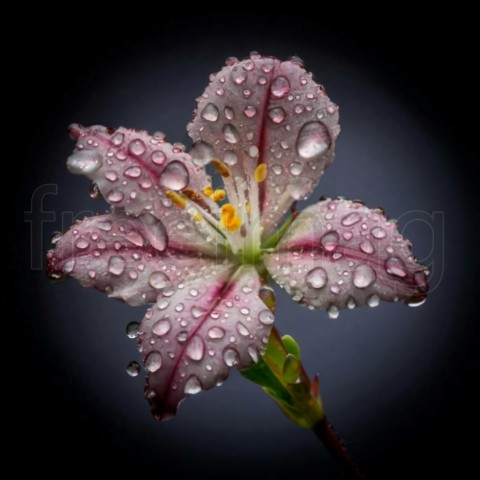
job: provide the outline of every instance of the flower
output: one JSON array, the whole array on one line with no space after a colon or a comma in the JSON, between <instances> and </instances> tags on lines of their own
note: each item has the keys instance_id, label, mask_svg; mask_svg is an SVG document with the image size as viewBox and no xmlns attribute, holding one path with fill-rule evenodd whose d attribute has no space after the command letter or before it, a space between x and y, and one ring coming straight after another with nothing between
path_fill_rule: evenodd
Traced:
<instances>
[{"instance_id":1,"label":"flower","mask_svg":"<svg viewBox=\"0 0 480 480\"><path fill-rule=\"evenodd\" d=\"M325 308L334 319L340 310L366 304L374 307L382 300L419 304L427 296L427 270L411 255L411 244L399 234L394 221L388 220L380 209L369 209L361 203L340 198L323 200L283 220L297 200L306 198L316 186L326 166L333 162L335 141L339 133L338 108L296 58L284 62L254 54L242 62L231 58L220 72L211 76L211 82L199 100L194 120L187 127L194 144L189 155L180 144L168 144L163 135L121 128L70 126L70 135L77 141L75 150L66 163L72 173L86 175L112 206L111 212L85 219L56 238L55 247L48 254L48 273L54 277L71 276L87 287L93 287L132 305L150 304L138 330L139 347L148 374L145 394L157 419L171 418L183 398L223 383L233 365L242 370L258 360L265 349L273 323L273 291L268 285L269 276L288 292L296 301L311 308ZM224 189L215 189L204 167L213 165L224 181Z\"/></svg>"}]
</instances>

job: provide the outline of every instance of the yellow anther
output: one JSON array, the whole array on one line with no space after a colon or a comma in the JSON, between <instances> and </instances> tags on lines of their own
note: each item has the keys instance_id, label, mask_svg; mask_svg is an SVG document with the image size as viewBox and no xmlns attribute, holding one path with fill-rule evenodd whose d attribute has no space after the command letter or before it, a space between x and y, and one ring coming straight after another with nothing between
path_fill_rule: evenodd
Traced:
<instances>
[{"instance_id":1,"label":"yellow anther","mask_svg":"<svg viewBox=\"0 0 480 480\"><path fill-rule=\"evenodd\" d=\"M202 220L202 216L198 212L196 213L192 216L193 220L197 222L197 223L201 221Z\"/></svg>"},{"instance_id":2,"label":"yellow anther","mask_svg":"<svg viewBox=\"0 0 480 480\"><path fill-rule=\"evenodd\" d=\"M208 187L204 187L203 192L206 196L211 197L214 192L213 188L210 186L206 186Z\"/></svg>"},{"instance_id":3,"label":"yellow anther","mask_svg":"<svg viewBox=\"0 0 480 480\"><path fill-rule=\"evenodd\" d=\"M213 159L211 162L218 172L222 177L231 177L231 172L227 165L223 162L222 161L217 159Z\"/></svg>"},{"instance_id":4,"label":"yellow anther","mask_svg":"<svg viewBox=\"0 0 480 480\"><path fill-rule=\"evenodd\" d=\"M221 209L221 223L227 230L232 232L238 230L242 223L240 218L236 214L236 210L234 206L230 204L224 204Z\"/></svg>"},{"instance_id":5,"label":"yellow anther","mask_svg":"<svg viewBox=\"0 0 480 480\"><path fill-rule=\"evenodd\" d=\"M266 179L267 175L267 164L263 163L257 166L254 172L254 178L257 183L261 183L262 182Z\"/></svg>"},{"instance_id":6,"label":"yellow anther","mask_svg":"<svg viewBox=\"0 0 480 480\"><path fill-rule=\"evenodd\" d=\"M173 191L170 190L166 190L168 191L165 191L165 195L177 206L182 209L185 208L187 202L183 196Z\"/></svg>"},{"instance_id":7,"label":"yellow anther","mask_svg":"<svg viewBox=\"0 0 480 480\"><path fill-rule=\"evenodd\" d=\"M226 195L226 194L225 190L221 189L216 189L211 196L211 197L215 202L219 202L225 199Z\"/></svg>"}]
</instances>

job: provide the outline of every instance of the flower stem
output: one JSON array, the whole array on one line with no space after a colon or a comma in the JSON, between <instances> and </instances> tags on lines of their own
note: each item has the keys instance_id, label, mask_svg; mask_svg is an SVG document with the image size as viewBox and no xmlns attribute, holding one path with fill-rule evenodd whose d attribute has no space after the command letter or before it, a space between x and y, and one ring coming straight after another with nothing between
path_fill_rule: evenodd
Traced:
<instances>
[{"instance_id":1,"label":"flower stem","mask_svg":"<svg viewBox=\"0 0 480 480\"><path fill-rule=\"evenodd\" d=\"M312 430L317 437L323 444L326 449L334 460L343 470L347 478L356 479L363 479L365 478L361 473L358 467L348 452L345 446L334 430L332 426L328 421L326 417L324 417L312 427Z\"/></svg>"}]
</instances>

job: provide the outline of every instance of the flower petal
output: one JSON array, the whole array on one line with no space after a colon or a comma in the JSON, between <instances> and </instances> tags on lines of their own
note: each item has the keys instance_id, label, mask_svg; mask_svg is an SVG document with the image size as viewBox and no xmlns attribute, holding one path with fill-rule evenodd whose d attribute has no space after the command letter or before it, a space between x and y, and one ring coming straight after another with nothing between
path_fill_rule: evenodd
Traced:
<instances>
[{"instance_id":1,"label":"flower petal","mask_svg":"<svg viewBox=\"0 0 480 480\"><path fill-rule=\"evenodd\" d=\"M294 221L274 252L265 256L265 263L274 280L299 302L314 308L328 308L331 316L338 315L338 309L367 304L375 307L380 299L391 301L403 300L410 305L418 304L425 299L428 289L426 267L417 263L411 252L411 244L398 233L395 222L386 218L380 209L369 209L361 203L338 199L327 199L305 209Z\"/></svg>"},{"instance_id":2,"label":"flower petal","mask_svg":"<svg viewBox=\"0 0 480 480\"><path fill-rule=\"evenodd\" d=\"M261 281L255 269L250 266L240 267L235 273L235 267L217 265L201 274L193 274L185 283L182 289L178 287L175 293L159 295L157 302L146 314L140 327L139 342L147 371L146 397L151 404L152 412L157 419L168 419L174 415L180 402L187 396L220 385L226 378L232 365L242 370L258 359L265 349L273 321L273 315L259 297Z\"/></svg>"},{"instance_id":3,"label":"flower petal","mask_svg":"<svg viewBox=\"0 0 480 480\"><path fill-rule=\"evenodd\" d=\"M73 174L83 174L95 183L106 200L116 207L122 207L129 213L136 215L150 213L163 220L173 213L178 215L182 210L172 207L172 201L165 195L165 191L183 191L187 188L195 191L210 208L217 208L213 201L201 193L202 189L211 184L210 178L206 175L204 169L194 166L189 156L181 147L166 143L163 136L150 136L146 131L137 131L121 127L115 130L100 126L85 127L75 124L69 127L71 136L77 140L75 151L67 160L67 167Z\"/></svg>"},{"instance_id":4,"label":"flower petal","mask_svg":"<svg viewBox=\"0 0 480 480\"><path fill-rule=\"evenodd\" d=\"M169 240L162 223L150 215L134 218L121 213L114 213L84 219L81 223L74 225L60 238L56 240L55 248L48 253L47 273L54 279L68 275L76 279L85 287L95 288L107 293L111 297L120 299L132 305L138 305L155 302L160 290L172 288L180 282L192 271L199 272L218 259L207 256L200 251Z\"/></svg>"},{"instance_id":5,"label":"flower petal","mask_svg":"<svg viewBox=\"0 0 480 480\"><path fill-rule=\"evenodd\" d=\"M337 106L330 101L322 86L318 85L296 60L282 62L254 54L250 58L241 62L227 62L227 66L214 76L204 93L198 100L197 115L188 129L193 140L192 157L196 164L203 165L212 158L220 159L229 166L236 183L236 193L233 185L226 184L230 201L242 201L243 190L252 193L246 197L250 204L251 216L261 214L264 235L270 233L290 207L293 201L305 198L317 184L325 167L333 161L335 140L339 132ZM267 165L266 178L262 170L255 180L255 170L260 163ZM260 199L253 198L260 191Z\"/></svg>"}]
</instances>

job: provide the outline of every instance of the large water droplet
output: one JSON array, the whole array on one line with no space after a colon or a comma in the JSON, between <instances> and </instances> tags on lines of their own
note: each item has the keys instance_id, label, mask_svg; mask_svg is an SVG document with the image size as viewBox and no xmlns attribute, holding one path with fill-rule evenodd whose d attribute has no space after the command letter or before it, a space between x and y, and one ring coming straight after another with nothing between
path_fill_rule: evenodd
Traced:
<instances>
[{"instance_id":1,"label":"large water droplet","mask_svg":"<svg viewBox=\"0 0 480 480\"><path fill-rule=\"evenodd\" d=\"M374 282L376 278L376 274L374 270L368 265L364 264L359 264L355 269L353 275L353 281L354 285L358 288L366 288Z\"/></svg>"},{"instance_id":2,"label":"large water droplet","mask_svg":"<svg viewBox=\"0 0 480 480\"><path fill-rule=\"evenodd\" d=\"M328 232L327 232L321 237L320 242L325 251L329 252L333 252L336 248L338 244L339 240L339 236L337 232L335 231L330 231Z\"/></svg>"},{"instance_id":3,"label":"large water droplet","mask_svg":"<svg viewBox=\"0 0 480 480\"><path fill-rule=\"evenodd\" d=\"M144 153L146 149L145 144L141 139L133 139L135 140L131 141L128 147L131 153L138 156L143 154Z\"/></svg>"},{"instance_id":4,"label":"large water droplet","mask_svg":"<svg viewBox=\"0 0 480 480\"><path fill-rule=\"evenodd\" d=\"M342 218L341 223L344 226L348 226L346 227L352 226L361 221L362 218L360 214L356 212L351 212L353 213L348 214Z\"/></svg>"},{"instance_id":5,"label":"large water droplet","mask_svg":"<svg viewBox=\"0 0 480 480\"><path fill-rule=\"evenodd\" d=\"M245 83L247 78L247 74L239 68L238 67L234 67L232 71L232 78L233 82L237 85L241 85Z\"/></svg>"},{"instance_id":6,"label":"large water droplet","mask_svg":"<svg viewBox=\"0 0 480 480\"><path fill-rule=\"evenodd\" d=\"M208 164L214 156L214 151L212 146L208 143L199 140L193 144L190 154L193 162L196 165L202 167Z\"/></svg>"},{"instance_id":7,"label":"large water droplet","mask_svg":"<svg viewBox=\"0 0 480 480\"><path fill-rule=\"evenodd\" d=\"M333 319L337 319L339 315L339 309L334 304L327 309L327 311L329 318Z\"/></svg>"},{"instance_id":8,"label":"large water droplet","mask_svg":"<svg viewBox=\"0 0 480 480\"><path fill-rule=\"evenodd\" d=\"M228 106L224 108L224 112L225 116L228 120L232 120L235 116L234 110L230 107L229 108Z\"/></svg>"},{"instance_id":9,"label":"large water droplet","mask_svg":"<svg viewBox=\"0 0 480 480\"><path fill-rule=\"evenodd\" d=\"M297 138L296 147L298 155L306 159L311 159L325 153L329 148L331 144L331 139L327 129L323 123L319 122L309 122L302 127Z\"/></svg>"},{"instance_id":10,"label":"large water droplet","mask_svg":"<svg viewBox=\"0 0 480 480\"><path fill-rule=\"evenodd\" d=\"M171 329L171 324L169 320L165 318L158 321L154 324L152 328L152 332L156 335L160 337L166 335Z\"/></svg>"},{"instance_id":11,"label":"large water droplet","mask_svg":"<svg viewBox=\"0 0 480 480\"><path fill-rule=\"evenodd\" d=\"M391 275L396 276L402 278L406 277L408 272L407 271L403 263L399 258L395 257L391 257L386 260L385 265L386 271Z\"/></svg>"},{"instance_id":12,"label":"large water droplet","mask_svg":"<svg viewBox=\"0 0 480 480\"><path fill-rule=\"evenodd\" d=\"M219 327L211 327L208 332L208 336L212 339L219 339L223 338L225 334L225 330Z\"/></svg>"},{"instance_id":13,"label":"large water droplet","mask_svg":"<svg viewBox=\"0 0 480 480\"><path fill-rule=\"evenodd\" d=\"M282 123L285 120L286 114L282 107L275 107L268 110L267 114L270 119L273 123L278 124Z\"/></svg>"},{"instance_id":14,"label":"large water droplet","mask_svg":"<svg viewBox=\"0 0 480 480\"><path fill-rule=\"evenodd\" d=\"M197 319L198 319L204 315L206 311L205 309L197 305L194 305L191 309L191 313L194 318Z\"/></svg>"},{"instance_id":15,"label":"large water droplet","mask_svg":"<svg viewBox=\"0 0 480 480\"><path fill-rule=\"evenodd\" d=\"M223 353L223 358L225 363L228 367L232 367L239 363L239 355L237 351L235 349L231 348L226 348Z\"/></svg>"},{"instance_id":16,"label":"large water droplet","mask_svg":"<svg viewBox=\"0 0 480 480\"><path fill-rule=\"evenodd\" d=\"M212 103L207 103L207 104L203 109L201 113L201 117L206 120L210 122L214 122L218 119L219 115L219 111L217 107Z\"/></svg>"},{"instance_id":17,"label":"large water droplet","mask_svg":"<svg viewBox=\"0 0 480 480\"><path fill-rule=\"evenodd\" d=\"M268 309L263 309L265 310L260 311L258 315L258 319L261 323L265 325L269 325L273 324L274 320L274 314Z\"/></svg>"},{"instance_id":18,"label":"large water droplet","mask_svg":"<svg viewBox=\"0 0 480 480\"><path fill-rule=\"evenodd\" d=\"M250 357L253 361L254 363L258 363L259 359L259 354L257 349L255 345L249 345L247 348L248 353Z\"/></svg>"},{"instance_id":19,"label":"large water droplet","mask_svg":"<svg viewBox=\"0 0 480 480\"><path fill-rule=\"evenodd\" d=\"M111 140L113 144L113 145L117 146L121 145L124 140L124 134L119 132L112 136Z\"/></svg>"},{"instance_id":20,"label":"large water droplet","mask_svg":"<svg viewBox=\"0 0 480 480\"><path fill-rule=\"evenodd\" d=\"M306 277L306 281L307 285L311 288L318 289L322 288L326 285L328 278L327 272L321 267L317 267L309 271Z\"/></svg>"},{"instance_id":21,"label":"large water droplet","mask_svg":"<svg viewBox=\"0 0 480 480\"><path fill-rule=\"evenodd\" d=\"M113 255L109 260L108 266L108 270L111 274L115 276L119 276L123 274L124 270L125 270L126 262L123 256L117 255Z\"/></svg>"},{"instance_id":22,"label":"large water droplet","mask_svg":"<svg viewBox=\"0 0 480 480\"><path fill-rule=\"evenodd\" d=\"M140 167L136 166L131 166L124 171L124 175L127 177L132 178L139 178L142 172Z\"/></svg>"},{"instance_id":23,"label":"large water droplet","mask_svg":"<svg viewBox=\"0 0 480 480\"><path fill-rule=\"evenodd\" d=\"M107 200L112 203L117 203L121 202L124 198L124 196L122 192L114 189L115 190L111 190L107 195Z\"/></svg>"},{"instance_id":24,"label":"large water droplet","mask_svg":"<svg viewBox=\"0 0 480 480\"><path fill-rule=\"evenodd\" d=\"M82 236L75 241L75 245L78 249L83 250L87 249L89 246L89 240Z\"/></svg>"},{"instance_id":25,"label":"large water droplet","mask_svg":"<svg viewBox=\"0 0 480 480\"><path fill-rule=\"evenodd\" d=\"M246 326L241 322L238 322L236 325L236 329L240 335L244 336L248 336L250 333L250 332Z\"/></svg>"},{"instance_id":26,"label":"large water droplet","mask_svg":"<svg viewBox=\"0 0 480 480\"><path fill-rule=\"evenodd\" d=\"M386 237L386 233L384 229L381 227L374 227L371 229L371 233L374 238L378 239L382 239Z\"/></svg>"},{"instance_id":27,"label":"large water droplet","mask_svg":"<svg viewBox=\"0 0 480 480\"><path fill-rule=\"evenodd\" d=\"M224 135L225 141L229 143L234 144L238 142L240 138L240 136L237 130L233 125L229 124L225 124L222 130Z\"/></svg>"},{"instance_id":28,"label":"large water droplet","mask_svg":"<svg viewBox=\"0 0 480 480\"><path fill-rule=\"evenodd\" d=\"M278 99L282 98L287 95L290 90L290 84L288 79L284 76L278 76L273 79L271 86L271 93L272 97Z\"/></svg>"},{"instance_id":29,"label":"large water droplet","mask_svg":"<svg viewBox=\"0 0 480 480\"><path fill-rule=\"evenodd\" d=\"M250 105L244 109L244 113L247 118L253 118L256 114L256 109L254 106Z\"/></svg>"},{"instance_id":30,"label":"large water droplet","mask_svg":"<svg viewBox=\"0 0 480 480\"><path fill-rule=\"evenodd\" d=\"M145 360L145 367L149 372L153 373L157 371L161 368L163 360L161 353L156 351L151 351L153 352L149 353Z\"/></svg>"},{"instance_id":31,"label":"large water droplet","mask_svg":"<svg viewBox=\"0 0 480 480\"><path fill-rule=\"evenodd\" d=\"M166 160L166 156L163 152L159 150L154 150L151 155L151 159L154 164L159 165L159 166L164 164Z\"/></svg>"},{"instance_id":32,"label":"large water droplet","mask_svg":"<svg viewBox=\"0 0 480 480\"><path fill-rule=\"evenodd\" d=\"M153 272L150 276L148 282L150 286L156 289L161 289L165 287L170 283L170 279L169 278L165 273L158 271L157 272Z\"/></svg>"},{"instance_id":33,"label":"large water droplet","mask_svg":"<svg viewBox=\"0 0 480 480\"><path fill-rule=\"evenodd\" d=\"M224 161L226 165L232 166L236 164L238 160L238 158L234 151L226 151L224 155Z\"/></svg>"},{"instance_id":34,"label":"large water droplet","mask_svg":"<svg viewBox=\"0 0 480 480\"><path fill-rule=\"evenodd\" d=\"M159 179L160 184L165 188L176 191L181 190L187 186L189 182L189 174L184 164L179 161L173 161L168 164L162 172Z\"/></svg>"},{"instance_id":35,"label":"large water droplet","mask_svg":"<svg viewBox=\"0 0 480 480\"><path fill-rule=\"evenodd\" d=\"M372 243L368 240L365 240L361 242L359 246L361 251L367 254L370 254L374 253L374 247Z\"/></svg>"},{"instance_id":36,"label":"large water droplet","mask_svg":"<svg viewBox=\"0 0 480 480\"><path fill-rule=\"evenodd\" d=\"M136 361L132 361L127 365L126 369L126 373L130 376L134 377L138 376L139 373L141 368L139 363Z\"/></svg>"},{"instance_id":37,"label":"large water droplet","mask_svg":"<svg viewBox=\"0 0 480 480\"><path fill-rule=\"evenodd\" d=\"M73 153L67 160L67 168L71 173L76 174L83 174L87 175L95 171L101 167L102 163L102 158L99 154L92 150L86 150Z\"/></svg>"},{"instance_id":38,"label":"large water droplet","mask_svg":"<svg viewBox=\"0 0 480 480\"><path fill-rule=\"evenodd\" d=\"M126 327L126 333L129 339L136 339L139 333L140 324L137 322L130 322Z\"/></svg>"},{"instance_id":39,"label":"large water droplet","mask_svg":"<svg viewBox=\"0 0 480 480\"><path fill-rule=\"evenodd\" d=\"M378 306L380 302L380 298L376 295L375 294L368 297L367 302L367 303L370 307L374 307Z\"/></svg>"},{"instance_id":40,"label":"large water droplet","mask_svg":"<svg viewBox=\"0 0 480 480\"><path fill-rule=\"evenodd\" d=\"M198 361L202 360L205 350L205 346L203 340L200 336L196 335L190 340L186 348L186 354L191 360Z\"/></svg>"},{"instance_id":41,"label":"large water droplet","mask_svg":"<svg viewBox=\"0 0 480 480\"><path fill-rule=\"evenodd\" d=\"M200 381L196 376L192 375L188 379L185 384L184 389L184 393L191 395L197 394L197 393L201 392L202 388L202 385Z\"/></svg>"},{"instance_id":42,"label":"large water droplet","mask_svg":"<svg viewBox=\"0 0 480 480\"><path fill-rule=\"evenodd\" d=\"M299 162L295 162L291 163L289 168L290 172L292 175L297 176L301 174L303 170L303 164Z\"/></svg>"},{"instance_id":43,"label":"large water droplet","mask_svg":"<svg viewBox=\"0 0 480 480\"><path fill-rule=\"evenodd\" d=\"M67 261L66 261L63 266L62 271L67 274L73 272L76 262L72 259Z\"/></svg>"}]
</instances>

